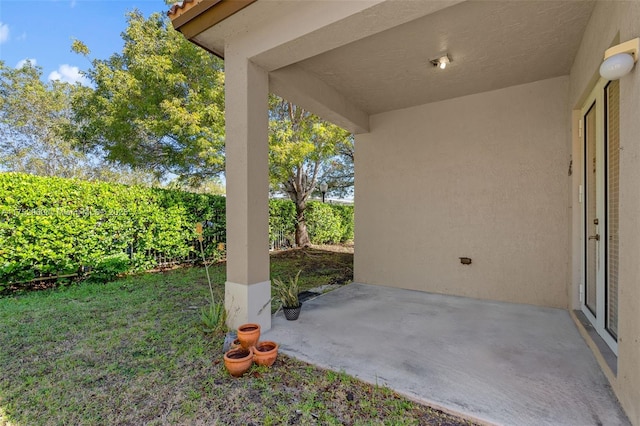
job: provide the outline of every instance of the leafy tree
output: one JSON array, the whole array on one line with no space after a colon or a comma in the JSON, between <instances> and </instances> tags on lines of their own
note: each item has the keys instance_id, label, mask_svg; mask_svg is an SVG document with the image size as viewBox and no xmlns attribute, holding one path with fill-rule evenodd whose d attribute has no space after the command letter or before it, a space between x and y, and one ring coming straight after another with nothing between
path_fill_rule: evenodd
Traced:
<instances>
[{"instance_id":1,"label":"leafy tree","mask_svg":"<svg viewBox=\"0 0 640 426\"><path fill-rule=\"evenodd\" d=\"M355 148L353 135L349 135L347 139L344 140L336 146L336 155L327 164L324 168L324 172L321 176L321 181L326 182L328 186L328 194L341 197L352 196L354 192L354 164Z\"/></svg>"},{"instance_id":2,"label":"leafy tree","mask_svg":"<svg viewBox=\"0 0 640 426\"><path fill-rule=\"evenodd\" d=\"M219 176L224 171L224 76L221 61L185 39L181 34L173 30L165 17L155 14L146 19L138 12L128 14L128 26L123 35L124 45L122 53L112 55L108 60L93 60L91 69L85 74L93 83L94 89L77 97L74 102L75 119L82 124L75 134L76 139L90 147L99 147L105 150L108 159L123 164L148 167L159 175L176 174L190 188ZM307 201L314 192L319 181L326 181L334 194L346 194L353 188L353 138L346 131L325 122L306 111L276 97L270 97L270 178L273 189L286 193L295 203L297 216L296 243L303 246L310 244L303 215ZM88 57L89 48L77 40L72 47L77 52Z\"/></svg>"},{"instance_id":3,"label":"leafy tree","mask_svg":"<svg viewBox=\"0 0 640 426\"><path fill-rule=\"evenodd\" d=\"M84 93L74 99L75 118L80 124L73 134L78 142L90 148L101 147L109 160L134 167L144 167L154 171L158 176L175 175L191 183L219 175L224 170L224 123L223 64L219 59L191 43L171 27L167 18L157 13L146 19L137 10L128 14L128 26L122 35L124 46L122 51L105 60L94 59L86 75L95 87L88 93ZM91 53L88 46L76 40L71 48L78 53L87 56Z\"/></svg>"},{"instance_id":4,"label":"leafy tree","mask_svg":"<svg viewBox=\"0 0 640 426\"><path fill-rule=\"evenodd\" d=\"M19 68L8 67L0 60L0 153L0 170L44 176L53 176L91 180L111 181L132 184L152 184L157 182L152 175L141 170L133 170L127 167L119 167L104 161L99 151L89 152L80 151L73 145L68 137L68 129L73 127L73 113L71 107L72 98L86 92L89 88L58 81L42 82L42 69L29 62Z\"/></svg>"},{"instance_id":5,"label":"leafy tree","mask_svg":"<svg viewBox=\"0 0 640 426\"><path fill-rule=\"evenodd\" d=\"M73 93L80 87L57 81L44 83L41 79L43 70L29 62L19 68L10 68L0 61L0 149L2 153L0 157L0 167L6 171L12 171L49 176L80 177L85 175L87 159L81 152L74 150L70 143L62 137L62 129L70 123L70 100Z\"/></svg>"},{"instance_id":6,"label":"leafy tree","mask_svg":"<svg viewBox=\"0 0 640 426\"><path fill-rule=\"evenodd\" d=\"M323 121L311 113L280 98L273 96L270 100L269 142L270 146L270 177L272 188L285 192L294 203L296 208L296 222L295 237L297 246L305 246L310 244L304 213L309 199L320 181L326 182L337 191L347 190L349 180L353 186L353 137L346 131L336 126Z\"/></svg>"},{"instance_id":7,"label":"leafy tree","mask_svg":"<svg viewBox=\"0 0 640 426\"><path fill-rule=\"evenodd\" d=\"M216 177L197 182L195 185L190 185L189 182L176 180L172 181L167 185L167 189L173 189L191 193L218 195L225 195L226 191L225 187L220 178Z\"/></svg>"}]
</instances>

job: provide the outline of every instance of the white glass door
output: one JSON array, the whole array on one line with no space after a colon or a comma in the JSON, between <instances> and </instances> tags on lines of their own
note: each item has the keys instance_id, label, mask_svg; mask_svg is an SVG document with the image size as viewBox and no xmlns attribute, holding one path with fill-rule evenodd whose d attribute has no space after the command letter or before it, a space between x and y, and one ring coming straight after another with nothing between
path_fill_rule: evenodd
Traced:
<instances>
[{"instance_id":1,"label":"white glass door","mask_svg":"<svg viewBox=\"0 0 640 426\"><path fill-rule=\"evenodd\" d=\"M617 262L618 253L617 214L619 183L618 175L619 143L617 132L617 83L600 80L582 107L580 128L583 144L584 160L583 164L584 208L583 222L584 242L584 274L581 292L582 310L589 319L596 330L616 354L617 352Z\"/></svg>"}]
</instances>

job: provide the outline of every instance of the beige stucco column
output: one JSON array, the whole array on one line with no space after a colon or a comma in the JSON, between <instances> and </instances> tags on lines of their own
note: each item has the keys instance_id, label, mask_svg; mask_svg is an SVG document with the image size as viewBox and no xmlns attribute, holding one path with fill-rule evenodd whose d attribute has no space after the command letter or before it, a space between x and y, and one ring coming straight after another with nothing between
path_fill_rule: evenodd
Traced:
<instances>
[{"instance_id":1,"label":"beige stucco column","mask_svg":"<svg viewBox=\"0 0 640 426\"><path fill-rule=\"evenodd\" d=\"M259 323L264 331L271 327L268 237L268 73L245 58L228 48L225 54L226 128L226 188L227 192L226 209L227 231L227 281L225 285L225 304L228 316L227 325L232 328L248 322Z\"/></svg>"}]
</instances>

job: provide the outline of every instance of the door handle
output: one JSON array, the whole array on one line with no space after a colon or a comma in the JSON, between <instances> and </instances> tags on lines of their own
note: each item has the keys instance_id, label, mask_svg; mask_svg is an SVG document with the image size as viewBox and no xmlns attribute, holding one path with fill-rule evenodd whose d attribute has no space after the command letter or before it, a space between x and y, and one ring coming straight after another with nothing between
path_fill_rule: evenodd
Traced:
<instances>
[{"instance_id":1,"label":"door handle","mask_svg":"<svg viewBox=\"0 0 640 426\"><path fill-rule=\"evenodd\" d=\"M600 236L601 235L597 234L593 236L589 236L588 238L589 240L593 240L600 241Z\"/></svg>"}]
</instances>

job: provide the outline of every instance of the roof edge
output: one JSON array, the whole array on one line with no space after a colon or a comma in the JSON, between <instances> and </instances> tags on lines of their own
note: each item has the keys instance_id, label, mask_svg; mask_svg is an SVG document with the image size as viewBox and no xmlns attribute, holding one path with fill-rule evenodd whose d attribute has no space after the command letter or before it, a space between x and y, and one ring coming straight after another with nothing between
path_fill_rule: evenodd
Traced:
<instances>
[{"instance_id":1,"label":"roof edge","mask_svg":"<svg viewBox=\"0 0 640 426\"><path fill-rule=\"evenodd\" d=\"M258 0L185 0L180 3L175 3L167 13L171 20L174 28L182 33L188 39L192 41L192 38L211 27L225 20L234 14Z\"/></svg>"},{"instance_id":2,"label":"roof edge","mask_svg":"<svg viewBox=\"0 0 640 426\"><path fill-rule=\"evenodd\" d=\"M182 0L172 4L170 8L167 12L167 16L172 17L171 19L175 19L191 7L190 5L195 5L194 0Z\"/></svg>"}]
</instances>

